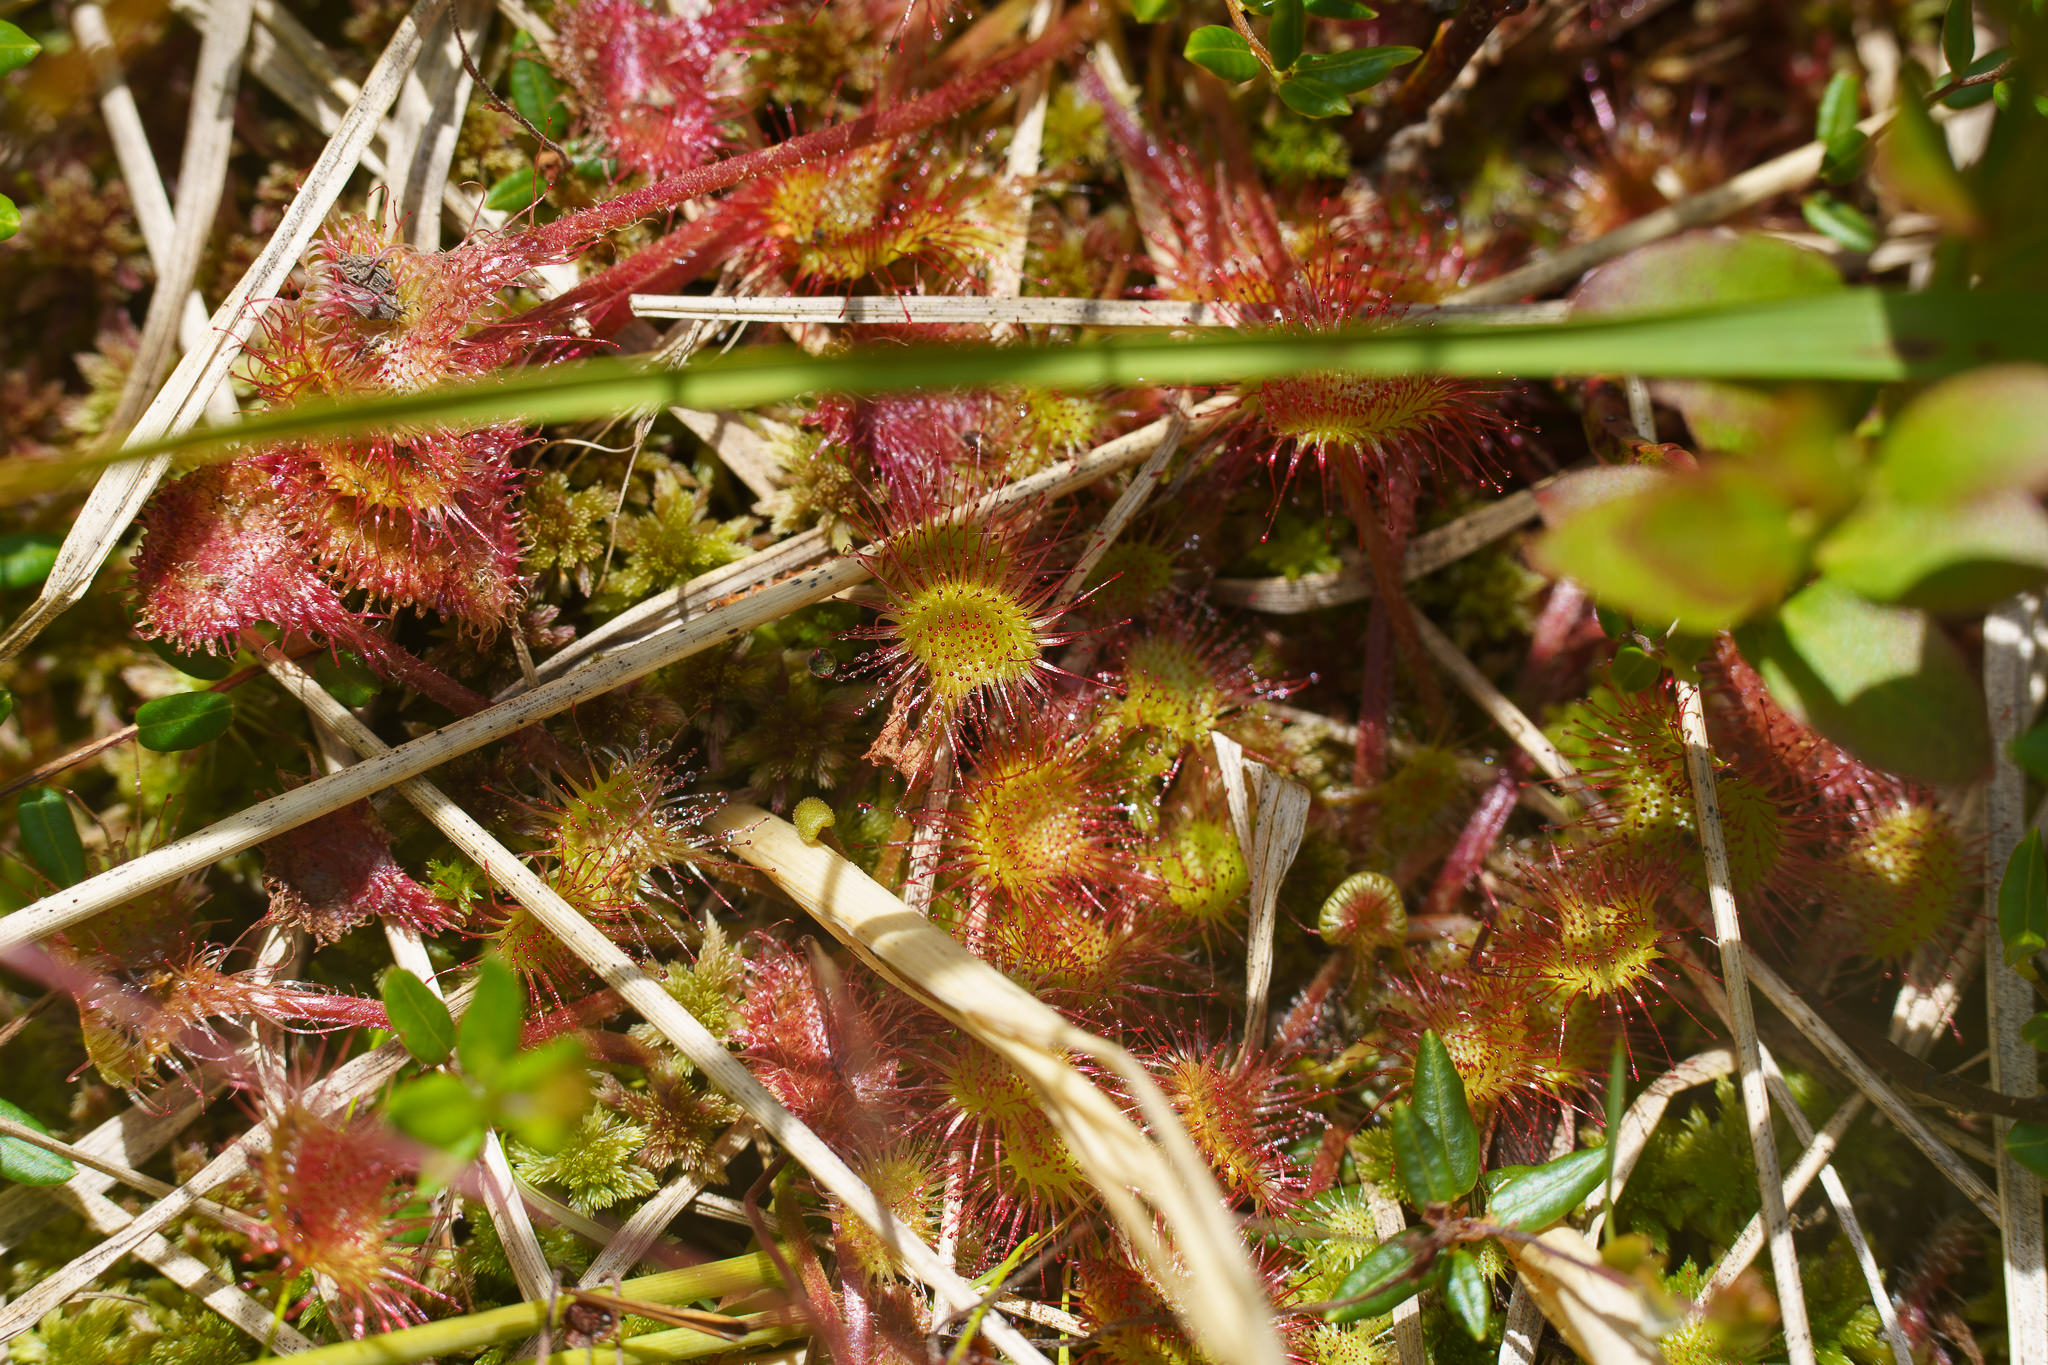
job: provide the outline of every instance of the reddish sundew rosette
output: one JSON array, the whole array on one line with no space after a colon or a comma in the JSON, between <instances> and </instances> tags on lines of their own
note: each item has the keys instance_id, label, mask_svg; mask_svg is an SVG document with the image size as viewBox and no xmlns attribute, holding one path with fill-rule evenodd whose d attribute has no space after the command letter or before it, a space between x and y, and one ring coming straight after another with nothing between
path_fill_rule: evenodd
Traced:
<instances>
[{"instance_id":1,"label":"reddish sundew rosette","mask_svg":"<svg viewBox=\"0 0 2048 1365\"><path fill-rule=\"evenodd\" d=\"M1650 1016L1645 994L1669 990L1662 964L1678 934L1666 922L1666 898L1676 877L1668 867L1633 858L1624 850L1604 847L1552 849L1546 861L1523 868L1513 899L1520 918L1488 955L1493 969L1532 988L1554 1014L1563 1014L1583 999L1615 1015L1632 1005L1646 1020Z\"/></svg>"},{"instance_id":2,"label":"reddish sundew rosette","mask_svg":"<svg viewBox=\"0 0 2048 1365\"><path fill-rule=\"evenodd\" d=\"M1089 1183L1045 1113L1029 1083L998 1056L970 1040L958 1039L931 1061L940 1102L928 1110L949 1167L949 1183L963 1191L961 1228L974 1229L980 1242L991 1248L1007 1246L1052 1224L1059 1212L1091 1197Z\"/></svg>"},{"instance_id":3,"label":"reddish sundew rosette","mask_svg":"<svg viewBox=\"0 0 2048 1365\"><path fill-rule=\"evenodd\" d=\"M455 926L461 915L408 876L390 853L389 838L365 801L322 816L289 836L264 843L265 889L271 901L266 919L308 932L323 946L337 941L357 926L374 920L431 935Z\"/></svg>"},{"instance_id":4,"label":"reddish sundew rosette","mask_svg":"<svg viewBox=\"0 0 2048 1365\"><path fill-rule=\"evenodd\" d=\"M1233 1044L1203 1045L1180 1040L1139 1058L1152 1073L1198 1149L1204 1154L1225 1192L1263 1216L1295 1208L1306 1189L1306 1173L1289 1155L1287 1146L1310 1130L1309 1096L1281 1058L1263 1051L1241 1058Z\"/></svg>"},{"instance_id":5,"label":"reddish sundew rosette","mask_svg":"<svg viewBox=\"0 0 2048 1365\"><path fill-rule=\"evenodd\" d=\"M1519 1117L1536 1097L1586 1089L1604 1064L1605 1047L1590 1047L1582 1033L1588 1021L1576 1010L1555 1011L1548 993L1528 981L1504 975L1461 973L1419 973L1398 985L1391 1032L1403 1051L1412 1057L1414 1043L1426 1029L1437 1033L1460 1075L1475 1113L1496 1111Z\"/></svg>"},{"instance_id":6,"label":"reddish sundew rosette","mask_svg":"<svg viewBox=\"0 0 2048 1365\"><path fill-rule=\"evenodd\" d=\"M867 531L874 543L856 553L886 596L876 625L849 632L849 638L878 641L860 667L878 676L892 711L876 755L895 753L910 772L922 771L930 748L910 745L914 725L924 721L943 728L960 748L967 726L1009 725L1051 704L1050 677L1058 671L1043 655L1072 637L1058 626L1068 608L1056 600L1058 575L1048 562L1051 544L1033 535L1039 509L1018 503L970 516L961 511L973 501L973 486L955 477L918 475L893 483L886 506L869 508Z\"/></svg>"},{"instance_id":7,"label":"reddish sundew rosette","mask_svg":"<svg viewBox=\"0 0 2048 1365\"><path fill-rule=\"evenodd\" d=\"M409 1193L398 1181L409 1169L394 1137L367 1119L339 1121L321 1117L294 1099L269 1119L269 1140L251 1175L265 1216L256 1240L259 1250L278 1256L287 1280L309 1273L331 1288L339 1328L358 1338L423 1322L426 1315L414 1296L441 1297L414 1277L425 1268L422 1253L404 1248L399 1235L417 1229L424 1220L399 1215Z\"/></svg>"}]
</instances>

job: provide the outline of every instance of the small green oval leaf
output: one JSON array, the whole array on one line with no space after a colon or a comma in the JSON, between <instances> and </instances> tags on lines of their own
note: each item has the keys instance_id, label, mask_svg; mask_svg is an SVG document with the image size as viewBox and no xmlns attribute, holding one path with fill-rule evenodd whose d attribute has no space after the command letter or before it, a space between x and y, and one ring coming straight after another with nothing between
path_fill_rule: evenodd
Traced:
<instances>
[{"instance_id":1,"label":"small green oval leaf","mask_svg":"<svg viewBox=\"0 0 2048 1365\"><path fill-rule=\"evenodd\" d=\"M1441 1145L1446 1158L1451 1192L1438 1202L1461 1197L1476 1185L1480 1171L1480 1138L1471 1114L1464 1083L1440 1037L1432 1030L1425 1030L1418 1045L1411 1094L1416 1115Z\"/></svg>"},{"instance_id":2,"label":"small green oval leaf","mask_svg":"<svg viewBox=\"0 0 2048 1365\"><path fill-rule=\"evenodd\" d=\"M1396 1173L1410 1201L1419 1207L1452 1203L1464 1193L1445 1143L1415 1112L1411 1104L1404 1103L1391 1106L1386 1115L1389 1135L1394 1152Z\"/></svg>"},{"instance_id":3,"label":"small green oval leaf","mask_svg":"<svg viewBox=\"0 0 2048 1365\"><path fill-rule=\"evenodd\" d=\"M1302 0L1275 0L1265 40L1269 55L1275 67L1280 70L1291 68L1301 55L1305 36L1306 14Z\"/></svg>"},{"instance_id":4,"label":"small green oval leaf","mask_svg":"<svg viewBox=\"0 0 2048 1365\"><path fill-rule=\"evenodd\" d=\"M0 588L23 589L36 587L44 582L56 560L61 542L60 537L45 533L17 533L0 536Z\"/></svg>"},{"instance_id":5,"label":"small green oval leaf","mask_svg":"<svg viewBox=\"0 0 2048 1365\"><path fill-rule=\"evenodd\" d=\"M1973 0L1950 0L1942 25L1942 52L1950 73L1959 73L1971 65L1976 53L1973 11Z\"/></svg>"},{"instance_id":6,"label":"small green oval leaf","mask_svg":"<svg viewBox=\"0 0 2048 1365\"><path fill-rule=\"evenodd\" d=\"M2018 1163L2040 1176L2048 1177L2048 1124L2029 1121L2014 1123L2005 1140L2006 1149Z\"/></svg>"},{"instance_id":7,"label":"small green oval leaf","mask_svg":"<svg viewBox=\"0 0 2048 1365\"><path fill-rule=\"evenodd\" d=\"M1445 1300L1457 1319L1474 1341L1483 1341L1488 1334L1491 1299L1486 1278L1472 1254L1461 1248L1448 1254L1444 1291Z\"/></svg>"},{"instance_id":8,"label":"small green oval leaf","mask_svg":"<svg viewBox=\"0 0 2048 1365\"><path fill-rule=\"evenodd\" d=\"M1898 500L1948 504L1971 502L1999 491L2048 487L2048 366L2030 362L1980 367L1929 387L1892 419L1883 440L1875 470L1878 490Z\"/></svg>"},{"instance_id":9,"label":"small green oval leaf","mask_svg":"<svg viewBox=\"0 0 2048 1365\"><path fill-rule=\"evenodd\" d=\"M1333 20L1362 21L1378 17L1376 11L1354 0L1307 0L1305 7L1307 13L1314 17Z\"/></svg>"},{"instance_id":10,"label":"small green oval leaf","mask_svg":"<svg viewBox=\"0 0 2048 1365\"><path fill-rule=\"evenodd\" d=\"M168 665L187 676L206 681L221 681L232 671L233 662L231 657L207 652L181 652L162 639L145 639L141 642Z\"/></svg>"},{"instance_id":11,"label":"small green oval leaf","mask_svg":"<svg viewBox=\"0 0 2048 1365\"><path fill-rule=\"evenodd\" d=\"M0 242L18 235L21 224L21 220L19 208L10 197L0 193Z\"/></svg>"},{"instance_id":12,"label":"small green oval leaf","mask_svg":"<svg viewBox=\"0 0 2048 1365\"><path fill-rule=\"evenodd\" d=\"M1233 83L1256 79L1264 68L1243 37L1227 26L1207 25L1195 29L1186 40L1183 51L1185 58L1222 79Z\"/></svg>"},{"instance_id":13,"label":"small green oval leaf","mask_svg":"<svg viewBox=\"0 0 2048 1365\"><path fill-rule=\"evenodd\" d=\"M1487 1173L1489 1192L1486 1220L1518 1231L1537 1232L1555 1224L1580 1205L1605 1180L1607 1153L1605 1148L1578 1151L1534 1167L1508 1167Z\"/></svg>"},{"instance_id":14,"label":"small green oval leaf","mask_svg":"<svg viewBox=\"0 0 2048 1365\"><path fill-rule=\"evenodd\" d=\"M484 198L484 207L500 212L516 212L525 210L543 195L544 189L534 168L530 166L508 174L491 185Z\"/></svg>"},{"instance_id":15,"label":"small green oval leaf","mask_svg":"<svg viewBox=\"0 0 2048 1365\"><path fill-rule=\"evenodd\" d=\"M479 966L476 989L470 1005L457 1028L456 1051L464 1070L489 1083L518 1051L526 1003L525 992L517 976L500 958L486 956Z\"/></svg>"},{"instance_id":16,"label":"small green oval leaf","mask_svg":"<svg viewBox=\"0 0 2048 1365\"><path fill-rule=\"evenodd\" d=\"M423 1065L438 1066L452 1054L455 1044L455 1027L447 1006L417 975L403 968L395 968L386 974L381 984L380 993L392 1026L409 1053Z\"/></svg>"},{"instance_id":17,"label":"small green oval leaf","mask_svg":"<svg viewBox=\"0 0 2048 1365\"><path fill-rule=\"evenodd\" d=\"M2020 1033L2021 1038L2039 1051L2048 1051L2048 1012L2036 1014L2021 1026Z\"/></svg>"},{"instance_id":18,"label":"small green oval leaf","mask_svg":"<svg viewBox=\"0 0 2048 1365\"><path fill-rule=\"evenodd\" d=\"M1156 23L1169 17L1177 10L1177 0L1130 0L1130 8L1133 18L1142 23Z\"/></svg>"},{"instance_id":19,"label":"small green oval leaf","mask_svg":"<svg viewBox=\"0 0 2048 1365\"><path fill-rule=\"evenodd\" d=\"M1871 601L1900 603L1951 616L1977 616L2005 598L2048 582L2048 516L2032 496L2007 492L1960 507L1868 497L1828 534L1817 550L1816 561L1827 574Z\"/></svg>"},{"instance_id":20,"label":"small green oval leaf","mask_svg":"<svg viewBox=\"0 0 2048 1365\"><path fill-rule=\"evenodd\" d=\"M2048 855L2044 855L2041 831L2030 828L2011 853L1998 892L1998 927L2007 966L2018 966L2048 947Z\"/></svg>"},{"instance_id":21,"label":"small green oval leaf","mask_svg":"<svg viewBox=\"0 0 2048 1365\"><path fill-rule=\"evenodd\" d=\"M1356 94L1376 85L1401 66L1414 61L1422 55L1419 48L1400 46L1380 46L1354 49L1336 53L1307 55L1300 60L1299 70L1302 74L1326 83L1347 94Z\"/></svg>"},{"instance_id":22,"label":"small green oval leaf","mask_svg":"<svg viewBox=\"0 0 2048 1365\"><path fill-rule=\"evenodd\" d=\"M1852 70L1844 68L1834 74L1825 90L1817 111L1815 139L1826 145L1855 130L1860 106L1861 90L1860 77Z\"/></svg>"},{"instance_id":23,"label":"small green oval leaf","mask_svg":"<svg viewBox=\"0 0 2048 1365\"><path fill-rule=\"evenodd\" d=\"M32 61L42 50L42 46L12 22L0 21L0 77L12 72Z\"/></svg>"},{"instance_id":24,"label":"small green oval leaf","mask_svg":"<svg viewBox=\"0 0 2048 1365\"><path fill-rule=\"evenodd\" d=\"M1956 646L1924 611L1872 604L1835 580L1823 577L1786 599L1776 616L1741 626L1735 634L1745 656L1759 670L1773 698L1804 722L1875 767L1937 785L1968 783L1983 772L1992 753L1982 690Z\"/></svg>"},{"instance_id":25,"label":"small green oval leaf","mask_svg":"<svg viewBox=\"0 0 2048 1365\"><path fill-rule=\"evenodd\" d=\"M1641 692L1654 685L1661 679L1664 670L1662 664L1639 646L1628 644L1618 648L1609 672L1617 689L1629 693Z\"/></svg>"},{"instance_id":26,"label":"small green oval leaf","mask_svg":"<svg viewBox=\"0 0 2048 1365\"><path fill-rule=\"evenodd\" d=\"M1314 76L1292 75L1280 82L1279 93L1282 101L1295 112L1310 118L1333 118L1345 116L1350 110L1348 99L1338 87Z\"/></svg>"},{"instance_id":27,"label":"small green oval leaf","mask_svg":"<svg viewBox=\"0 0 2048 1365\"><path fill-rule=\"evenodd\" d=\"M1824 182L1831 185L1844 185L1858 178L1867 167L1870 144L1870 137L1859 129L1852 127L1846 132L1824 144L1821 175Z\"/></svg>"},{"instance_id":28,"label":"small green oval leaf","mask_svg":"<svg viewBox=\"0 0 2048 1365\"><path fill-rule=\"evenodd\" d=\"M62 792L50 787L30 787L18 800L17 820L24 852L32 865L60 889L84 880L86 873L85 855L68 800Z\"/></svg>"},{"instance_id":29,"label":"small green oval leaf","mask_svg":"<svg viewBox=\"0 0 2048 1365\"><path fill-rule=\"evenodd\" d=\"M442 1071L418 1077L394 1090L384 1107L384 1116L396 1128L417 1141L442 1149L459 1151L488 1124L488 1112L474 1091L460 1078Z\"/></svg>"},{"instance_id":30,"label":"small green oval leaf","mask_svg":"<svg viewBox=\"0 0 2048 1365\"><path fill-rule=\"evenodd\" d=\"M1852 205L1829 194L1818 192L1807 195L1801 202L1802 215L1810 226L1850 251L1867 254L1875 248L1878 238L1877 227L1866 215Z\"/></svg>"},{"instance_id":31,"label":"small green oval leaf","mask_svg":"<svg viewBox=\"0 0 2048 1365\"><path fill-rule=\"evenodd\" d=\"M351 709L369 705L382 691L382 680L353 654L343 652L337 657L322 656L313 666L312 673L326 691Z\"/></svg>"},{"instance_id":32,"label":"small green oval leaf","mask_svg":"<svg viewBox=\"0 0 2048 1365\"><path fill-rule=\"evenodd\" d=\"M15 1137L0 1135L0 1179L26 1185L51 1186L66 1184L76 1173L78 1168L70 1159ZM0 1116L48 1137L49 1129L32 1115L10 1102L0 1098Z\"/></svg>"},{"instance_id":33,"label":"small green oval leaf","mask_svg":"<svg viewBox=\"0 0 2048 1365\"><path fill-rule=\"evenodd\" d=\"M1337 1289L1336 1298L1356 1301L1328 1312L1328 1322L1342 1324L1380 1316L1428 1287L1423 1258L1427 1248L1427 1236L1421 1228L1409 1228L1375 1248L1360 1260Z\"/></svg>"},{"instance_id":34,"label":"small green oval leaf","mask_svg":"<svg viewBox=\"0 0 2048 1365\"><path fill-rule=\"evenodd\" d=\"M137 740L143 747L159 752L172 752L195 748L220 737L231 725L234 714L233 704L227 696L213 692L191 692L162 697L143 704L136 712Z\"/></svg>"},{"instance_id":35,"label":"small green oval leaf","mask_svg":"<svg viewBox=\"0 0 2048 1365\"><path fill-rule=\"evenodd\" d=\"M513 106L548 138L558 140L567 135L570 125L570 113L563 85L534 53L535 47L529 35L521 31L513 45L515 55L507 69L507 81Z\"/></svg>"},{"instance_id":36,"label":"small green oval leaf","mask_svg":"<svg viewBox=\"0 0 2048 1365\"><path fill-rule=\"evenodd\" d=\"M2048 781L2048 722L2033 727L2015 738L2007 747L2009 758L2029 775L2039 780Z\"/></svg>"}]
</instances>

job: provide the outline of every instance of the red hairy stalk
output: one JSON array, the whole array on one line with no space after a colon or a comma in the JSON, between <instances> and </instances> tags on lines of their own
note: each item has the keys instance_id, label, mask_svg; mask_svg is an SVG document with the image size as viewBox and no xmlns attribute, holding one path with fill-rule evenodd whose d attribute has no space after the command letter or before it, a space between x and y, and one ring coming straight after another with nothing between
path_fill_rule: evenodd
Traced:
<instances>
[{"instance_id":1,"label":"red hairy stalk","mask_svg":"<svg viewBox=\"0 0 2048 1365\"><path fill-rule=\"evenodd\" d=\"M1527 755L1518 750L1501 763L1499 775L1480 798L1425 900L1423 913L1432 915L1449 914L1500 839L1531 766Z\"/></svg>"}]
</instances>

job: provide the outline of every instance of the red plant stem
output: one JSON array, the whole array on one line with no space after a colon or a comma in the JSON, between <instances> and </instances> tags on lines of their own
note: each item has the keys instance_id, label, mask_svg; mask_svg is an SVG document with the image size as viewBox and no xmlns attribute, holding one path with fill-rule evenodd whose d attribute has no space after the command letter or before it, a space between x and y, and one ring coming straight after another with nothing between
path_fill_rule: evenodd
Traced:
<instances>
[{"instance_id":1,"label":"red plant stem","mask_svg":"<svg viewBox=\"0 0 2048 1365\"><path fill-rule=\"evenodd\" d=\"M1584 590L1570 579L1560 579L1552 588L1533 628L1530 646L1521 671L1519 689L1526 704L1538 707L1556 697L1561 681L1561 659L1586 619L1590 604Z\"/></svg>"},{"instance_id":2,"label":"red plant stem","mask_svg":"<svg viewBox=\"0 0 2048 1365\"><path fill-rule=\"evenodd\" d=\"M1498 777L1482 796L1441 869L1425 901L1423 913L1433 915L1449 913L1499 841L1531 766L1528 755L1516 750L1502 765Z\"/></svg>"},{"instance_id":3,"label":"red plant stem","mask_svg":"<svg viewBox=\"0 0 2048 1365\"><path fill-rule=\"evenodd\" d=\"M1391 631L1413 676L1416 691L1431 722L1441 728L1449 723L1449 714L1435 670L1413 622L1405 592L1400 544L1407 540L1418 490L1413 480L1391 472L1385 482L1385 511L1368 489L1364 474L1353 460L1339 460L1339 478L1366 553L1374 583L1374 605L1384 602Z\"/></svg>"},{"instance_id":4,"label":"red plant stem","mask_svg":"<svg viewBox=\"0 0 2048 1365\"><path fill-rule=\"evenodd\" d=\"M670 177L535 230L536 243L545 251L572 252L601 235L767 173L876 142L923 131L984 102L1091 37L1103 14L1093 0L1062 17L1043 37L1008 56L937 89L889 108L869 112L832 126Z\"/></svg>"},{"instance_id":5,"label":"red plant stem","mask_svg":"<svg viewBox=\"0 0 2048 1365\"><path fill-rule=\"evenodd\" d=\"M1369 788L1385 777L1392 673L1390 616L1384 598L1376 596L1369 602L1365 646L1363 677L1354 757L1353 784Z\"/></svg>"}]
</instances>

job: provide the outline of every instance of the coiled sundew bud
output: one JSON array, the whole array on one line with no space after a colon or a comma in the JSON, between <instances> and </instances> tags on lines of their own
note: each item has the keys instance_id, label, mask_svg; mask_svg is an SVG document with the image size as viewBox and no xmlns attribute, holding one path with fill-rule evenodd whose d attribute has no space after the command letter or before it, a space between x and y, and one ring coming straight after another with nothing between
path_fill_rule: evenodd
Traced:
<instances>
[{"instance_id":1,"label":"coiled sundew bud","mask_svg":"<svg viewBox=\"0 0 2048 1365\"><path fill-rule=\"evenodd\" d=\"M1150 845L1147 860L1176 916L1197 930L1211 930L1233 923L1249 890L1249 870L1235 832L1219 820L1191 816L1175 823Z\"/></svg>"},{"instance_id":2,"label":"coiled sundew bud","mask_svg":"<svg viewBox=\"0 0 2048 1365\"><path fill-rule=\"evenodd\" d=\"M1399 886L1383 872L1359 872L1345 879L1325 898L1318 916L1318 932L1326 941L1364 952L1399 947L1405 939L1408 918Z\"/></svg>"},{"instance_id":3,"label":"coiled sundew bud","mask_svg":"<svg viewBox=\"0 0 2048 1365\"><path fill-rule=\"evenodd\" d=\"M1875 962L1899 963L1924 945L1942 946L1969 908L1970 893L1977 887L1974 851L1949 819L1930 804L1906 802L1859 819L1843 847L1833 855L1821 877L1831 917L1860 954Z\"/></svg>"},{"instance_id":4,"label":"coiled sundew bud","mask_svg":"<svg viewBox=\"0 0 2048 1365\"><path fill-rule=\"evenodd\" d=\"M969 491L955 478L917 475L900 482L886 509L876 510L869 530L877 542L859 554L888 599L876 625L849 632L850 637L883 642L862 665L880 676L893 711L883 740L904 741L915 713L927 712L959 740L963 721L1012 720L1048 703L1050 665L1043 652L1071 637L1057 628L1066 608L1055 601L1056 578L1046 567L1048 547L1030 538L1035 509L1012 504L972 519L955 519L955 508L968 501Z\"/></svg>"}]
</instances>

